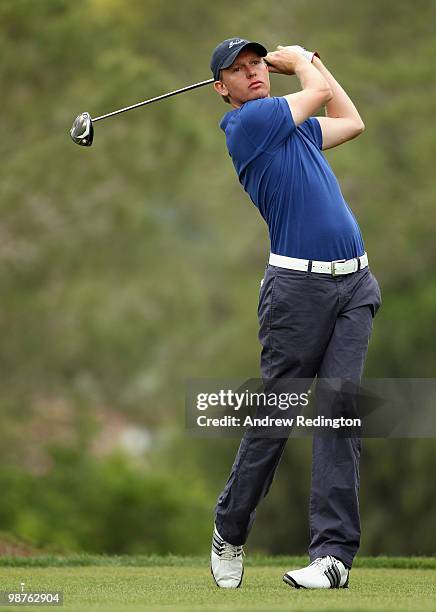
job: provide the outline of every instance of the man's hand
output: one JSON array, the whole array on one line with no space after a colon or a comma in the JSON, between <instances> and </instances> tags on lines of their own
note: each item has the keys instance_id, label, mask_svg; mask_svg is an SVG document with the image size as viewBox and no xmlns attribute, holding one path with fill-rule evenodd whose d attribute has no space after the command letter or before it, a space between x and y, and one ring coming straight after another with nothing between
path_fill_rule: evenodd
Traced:
<instances>
[{"instance_id":1,"label":"man's hand","mask_svg":"<svg viewBox=\"0 0 436 612\"><path fill-rule=\"evenodd\" d=\"M279 49L283 49L283 48L295 51L299 53L305 57L311 62L312 62L315 56L319 58L320 57L318 53L318 52L309 51L303 47L299 45L295 45L289 46L284 47L279 45L277 48Z\"/></svg>"},{"instance_id":2,"label":"man's hand","mask_svg":"<svg viewBox=\"0 0 436 612\"><path fill-rule=\"evenodd\" d=\"M265 59L268 66L269 72L291 75L295 74L296 67L302 58L312 62L314 56L319 56L317 52L308 51L299 45L287 46L278 45L276 51L268 53Z\"/></svg>"},{"instance_id":3,"label":"man's hand","mask_svg":"<svg viewBox=\"0 0 436 612\"><path fill-rule=\"evenodd\" d=\"M270 72L289 75L293 75L300 64L308 61L303 55L291 47L278 46L276 51L268 53L264 58L268 66L269 73Z\"/></svg>"},{"instance_id":4,"label":"man's hand","mask_svg":"<svg viewBox=\"0 0 436 612\"><path fill-rule=\"evenodd\" d=\"M299 80L303 90L296 93L284 96L289 105L295 125L298 126L322 106L324 106L332 97L332 93L328 83L324 77L307 58L301 51L297 51L292 47L288 47L278 46L276 51L267 54L265 58L271 72L276 72L289 75L295 74Z\"/></svg>"}]
</instances>

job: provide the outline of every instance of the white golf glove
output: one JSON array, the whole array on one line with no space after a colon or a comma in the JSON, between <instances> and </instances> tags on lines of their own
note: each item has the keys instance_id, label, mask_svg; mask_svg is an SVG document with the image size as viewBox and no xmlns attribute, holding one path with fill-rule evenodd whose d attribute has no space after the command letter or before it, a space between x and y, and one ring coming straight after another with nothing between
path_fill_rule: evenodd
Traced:
<instances>
[{"instance_id":1,"label":"white golf glove","mask_svg":"<svg viewBox=\"0 0 436 612\"><path fill-rule=\"evenodd\" d=\"M284 46L279 45L278 48L289 48L289 49L302 55L311 62L312 62L314 57L320 57L318 52L316 50L315 52L309 51L303 47L298 45L295 45L283 47Z\"/></svg>"}]
</instances>

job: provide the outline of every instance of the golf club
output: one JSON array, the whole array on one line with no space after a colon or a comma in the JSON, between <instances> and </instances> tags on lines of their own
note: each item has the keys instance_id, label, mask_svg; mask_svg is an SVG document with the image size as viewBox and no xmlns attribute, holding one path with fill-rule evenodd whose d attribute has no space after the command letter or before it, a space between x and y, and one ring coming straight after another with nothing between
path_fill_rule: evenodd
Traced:
<instances>
[{"instance_id":1,"label":"golf club","mask_svg":"<svg viewBox=\"0 0 436 612\"><path fill-rule=\"evenodd\" d=\"M203 86L210 84L215 81L213 78L190 85L182 88L135 104L94 118L92 118L88 112L84 112L77 116L70 131L71 139L77 144L84 146L91 146L93 142L93 137L94 133L93 124L96 122L107 118L163 99L181 93Z\"/></svg>"}]
</instances>

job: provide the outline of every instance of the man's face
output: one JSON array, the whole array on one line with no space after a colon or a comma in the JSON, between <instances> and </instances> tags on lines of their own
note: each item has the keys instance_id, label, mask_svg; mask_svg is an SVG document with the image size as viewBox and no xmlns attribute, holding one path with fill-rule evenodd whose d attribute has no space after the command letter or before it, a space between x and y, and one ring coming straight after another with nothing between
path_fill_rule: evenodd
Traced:
<instances>
[{"instance_id":1,"label":"man's face","mask_svg":"<svg viewBox=\"0 0 436 612\"><path fill-rule=\"evenodd\" d=\"M268 97L270 93L270 87L269 72L267 66L262 57L252 50L246 49L241 52L236 58L232 65L228 68L221 70L221 80L215 81L214 88L220 95L229 96L231 103L234 108L238 108L247 101L261 98Z\"/></svg>"}]
</instances>

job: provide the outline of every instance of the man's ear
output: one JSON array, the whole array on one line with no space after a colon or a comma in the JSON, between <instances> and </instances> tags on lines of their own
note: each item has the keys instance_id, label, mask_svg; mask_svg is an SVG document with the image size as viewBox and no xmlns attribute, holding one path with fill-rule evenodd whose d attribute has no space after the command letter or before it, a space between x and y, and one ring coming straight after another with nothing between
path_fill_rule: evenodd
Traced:
<instances>
[{"instance_id":1,"label":"man's ear","mask_svg":"<svg viewBox=\"0 0 436 612\"><path fill-rule=\"evenodd\" d=\"M218 80L219 81L215 81L213 86L214 86L215 91L221 95L222 96L228 96L228 90L226 86L223 82Z\"/></svg>"}]
</instances>

